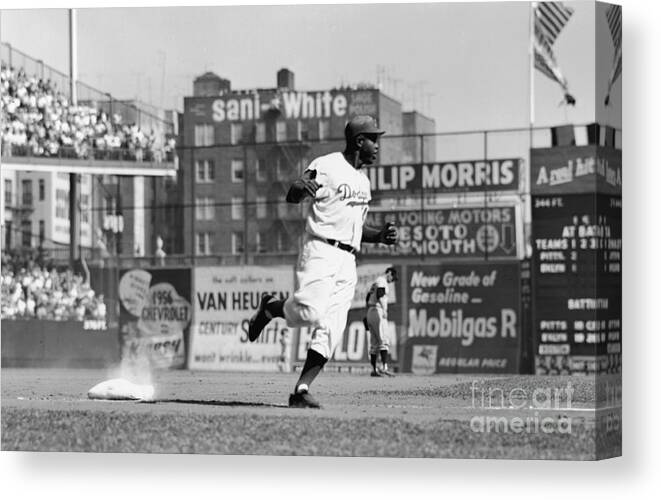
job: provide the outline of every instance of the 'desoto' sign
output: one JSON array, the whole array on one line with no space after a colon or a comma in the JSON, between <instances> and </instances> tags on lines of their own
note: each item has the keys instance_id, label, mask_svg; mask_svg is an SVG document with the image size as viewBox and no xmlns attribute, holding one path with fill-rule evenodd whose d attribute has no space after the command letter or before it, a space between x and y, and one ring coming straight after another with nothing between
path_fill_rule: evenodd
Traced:
<instances>
[{"instance_id":1,"label":"'desoto' sign","mask_svg":"<svg viewBox=\"0 0 661 500\"><path fill-rule=\"evenodd\" d=\"M521 225L519 211L515 206L475 206L471 207L417 210L375 211L368 213L366 224L375 227L380 227L387 222L393 222L398 228L399 240L397 245L390 246L376 245L363 245L362 252L367 255L427 255L458 259L516 259L521 252Z\"/></svg>"}]
</instances>

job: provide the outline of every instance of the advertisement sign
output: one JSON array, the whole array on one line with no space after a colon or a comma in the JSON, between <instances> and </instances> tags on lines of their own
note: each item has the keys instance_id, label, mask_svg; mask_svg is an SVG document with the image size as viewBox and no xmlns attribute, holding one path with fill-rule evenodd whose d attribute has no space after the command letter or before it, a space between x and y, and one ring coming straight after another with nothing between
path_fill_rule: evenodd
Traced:
<instances>
[{"instance_id":1,"label":"advertisement sign","mask_svg":"<svg viewBox=\"0 0 661 500\"><path fill-rule=\"evenodd\" d=\"M408 367L415 373L517 373L521 333L520 318L520 280L518 264L449 264L445 265L409 265L406 287L408 308L407 313L406 352L409 358Z\"/></svg>"},{"instance_id":2,"label":"advertisement sign","mask_svg":"<svg viewBox=\"0 0 661 500\"><path fill-rule=\"evenodd\" d=\"M341 341L330 359L330 364L353 365L359 365L369 369L369 336L362 321L366 314L366 296L369 289L378 276L384 275L387 268L392 267L390 263L357 265L358 280L351 308L348 313L347 324ZM390 356L392 361L397 361L397 326L402 324L400 292L399 293L400 282L391 283L388 298L388 317L387 334L390 344ZM300 365L305 361L312 333L309 328L297 329L295 360ZM398 272L401 277L401 267L393 266Z\"/></svg>"},{"instance_id":3,"label":"advertisement sign","mask_svg":"<svg viewBox=\"0 0 661 500\"><path fill-rule=\"evenodd\" d=\"M122 348L122 357L123 361L149 362L153 367L170 368L180 368L184 366L186 358L185 343L191 318L190 291L190 269L165 269L159 268L150 270L136 269L123 271L119 283L120 315L120 332Z\"/></svg>"},{"instance_id":4,"label":"advertisement sign","mask_svg":"<svg viewBox=\"0 0 661 500\"><path fill-rule=\"evenodd\" d=\"M366 224L375 227L381 227L387 222L392 222L398 227L399 241L397 245L390 246L378 245L363 245L362 252L366 255L421 255L470 260L483 259L516 259L522 250L520 246L522 241L519 209L511 204L510 206L480 206L426 210L369 211Z\"/></svg>"},{"instance_id":5,"label":"advertisement sign","mask_svg":"<svg viewBox=\"0 0 661 500\"><path fill-rule=\"evenodd\" d=\"M510 159L472 160L442 163L397 165L382 165L373 167L368 170L373 196L395 192L399 192L409 195L418 193L422 190L432 191L436 193L455 193L497 191L515 191L519 189L519 181L520 159Z\"/></svg>"},{"instance_id":6,"label":"advertisement sign","mask_svg":"<svg viewBox=\"0 0 661 500\"><path fill-rule=\"evenodd\" d=\"M622 246L621 197L580 193L573 195L533 197L533 267L535 282L533 294L535 317L533 328L535 341L536 371L541 374L549 374L604 372L619 372L621 361L621 250Z\"/></svg>"},{"instance_id":7,"label":"advertisement sign","mask_svg":"<svg viewBox=\"0 0 661 500\"><path fill-rule=\"evenodd\" d=\"M281 363L291 345L291 341L285 341L292 336L283 318L273 319L255 342L250 344L247 334L249 319L258 309L262 295L268 293L285 300L293 291L294 272L291 266L260 267L255 265L234 267L200 267L194 269L194 319L191 328L191 338L188 362L189 369L200 370L222 370L277 371L282 369Z\"/></svg>"},{"instance_id":8,"label":"advertisement sign","mask_svg":"<svg viewBox=\"0 0 661 500\"><path fill-rule=\"evenodd\" d=\"M359 90L347 92L349 103L348 112L349 116L362 115L368 115L376 118L378 115L378 101L379 91L375 90Z\"/></svg>"},{"instance_id":9,"label":"advertisement sign","mask_svg":"<svg viewBox=\"0 0 661 500\"><path fill-rule=\"evenodd\" d=\"M351 92L337 90L315 91L294 91L256 90L248 92L230 93L211 99L207 98L197 99L190 98L186 100L186 111L198 119L210 120L216 123L262 120L271 112L278 111L284 120L298 119L324 119L345 117L350 111L372 111L371 115L376 115L376 103L374 97L364 92L355 97L351 97Z\"/></svg>"},{"instance_id":10,"label":"advertisement sign","mask_svg":"<svg viewBox=\"0 0 661 500\"><path fill-rule=\"evenodd\" d=\"M343 89L320 91L303 91L264 89L255 89L251 91L233 92L213 98L185 98L185 112L197 120L219 123L263 120L270 113L277 111L282 120L310 119L340 119L362 114L378 117L378 91L366 89L362 90L349 90Z\"/></svg>"},{"instance_id":11,"label":"advertisement sign","mask_svg":"<svg viewBox=\"0 0 661 500\"><path fill-rule=\"evenodd\" d=\"M621 150L592 145L589 146L571 146L547 148L537 148L531 150L531 194L536 195L585 193L587 194L598 193L620 195L622 183Z\"/></svg>"}]
</instances>

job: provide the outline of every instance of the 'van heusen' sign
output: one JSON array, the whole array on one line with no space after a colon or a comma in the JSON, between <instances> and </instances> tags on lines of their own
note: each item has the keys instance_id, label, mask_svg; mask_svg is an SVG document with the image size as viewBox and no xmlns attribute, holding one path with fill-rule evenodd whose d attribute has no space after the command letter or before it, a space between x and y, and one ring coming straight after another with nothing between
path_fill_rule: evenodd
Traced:
<instances>
[{"instance_id":1,"label":"'van heusen' sign","mask_svg":"<svg viewBox=\"0 0 661 500\"><path fill-rule=\"evenodd\" d=\"M561 194L586 193L621 194L622 180L621 157L621 150L617 150L593 145L587 146L572 146L537 149L531 150L531 194Z\"/></svg>"},{"instance_id":2,"label":"'van heusen' sign","mask_svg":"<svg viewBox=\"0 0 661 500\"><path fill-rule=\"evenodd\" d=\"M373 193L401 191L411 193L415 193L422 189L437 192L471 192L494 191L514 191L519 189L519 179L520 159L493 159L491 160L471 160L454 162L404 165L384 165L370 168L368 172Z\"/></svg>"}]
</instances>

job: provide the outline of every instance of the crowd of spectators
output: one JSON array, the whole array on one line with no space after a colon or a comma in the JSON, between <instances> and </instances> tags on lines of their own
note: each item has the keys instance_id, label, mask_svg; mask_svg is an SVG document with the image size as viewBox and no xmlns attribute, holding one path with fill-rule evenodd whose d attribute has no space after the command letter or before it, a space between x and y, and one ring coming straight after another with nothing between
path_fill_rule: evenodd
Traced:
<instances>
[{"instance_id":1,"label":"crowd of spectators","mask_svg":"<svg viewBox=\"0 0 661 500\"><path fill-rule=\"evenodd\" d=\"M0 71L2 142L3 154L9 155L109 159L127 159L139 161L161 161L164 156L172 157L175 141L161 136L152 131L148 134L135 124L122 123L121 115L114 113L110 116L104 111L88 105L72 106L65 94L50 81L27 75L23 69L16 70L3 64Z\"/></svg>"},{"instance_id":2,"label":"crowd of spectators","mask_svg":"<svg viewBox=\"0 0 661 500\"><path fill-rule=\"evenodd\" d=\"M74 273L70 270L60 271L53 267L49 268L35 262L11 261L3 257L1 283L1 319L30 319L71 320L82 321L86 319L106 320L106 308L103 295L97 296L83 277Z\"/></svg>"}]
</instances>

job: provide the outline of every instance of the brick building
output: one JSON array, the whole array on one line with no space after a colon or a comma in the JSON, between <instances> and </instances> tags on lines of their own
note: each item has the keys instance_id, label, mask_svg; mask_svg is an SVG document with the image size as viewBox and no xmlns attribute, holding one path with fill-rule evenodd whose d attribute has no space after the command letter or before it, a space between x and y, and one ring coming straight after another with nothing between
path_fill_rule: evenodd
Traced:
<instances>
[{"instance_id":1,"label":"brick building","mask_svg":"<svg viewBox=\"0 0 661 500\"><path fill-rule=\"evenodd\" d=\"M381 142L380 163L387 164L419 160L421 154L426 158L435 158L434 142L430 140L423 154L416 149L419 138L402 137L406 135L434 132L435 122L417 112L403 112L401 103L372 87L344 88L316 91L296 91L294 73L283 68L277 75L277 87L264 89L232 90L230 81L208 72L194 80L194 96L185 98L179 145L179 186L183 211L183 249L185 254L235 256L238 262L252 262L254 254L294 255L302 228L301 206L287 204L284 200L289 185L316 156L343 149L344 145L344 127L348 119L358 114L370 114L388 134Z\"/></svg>"}]
</instances>

